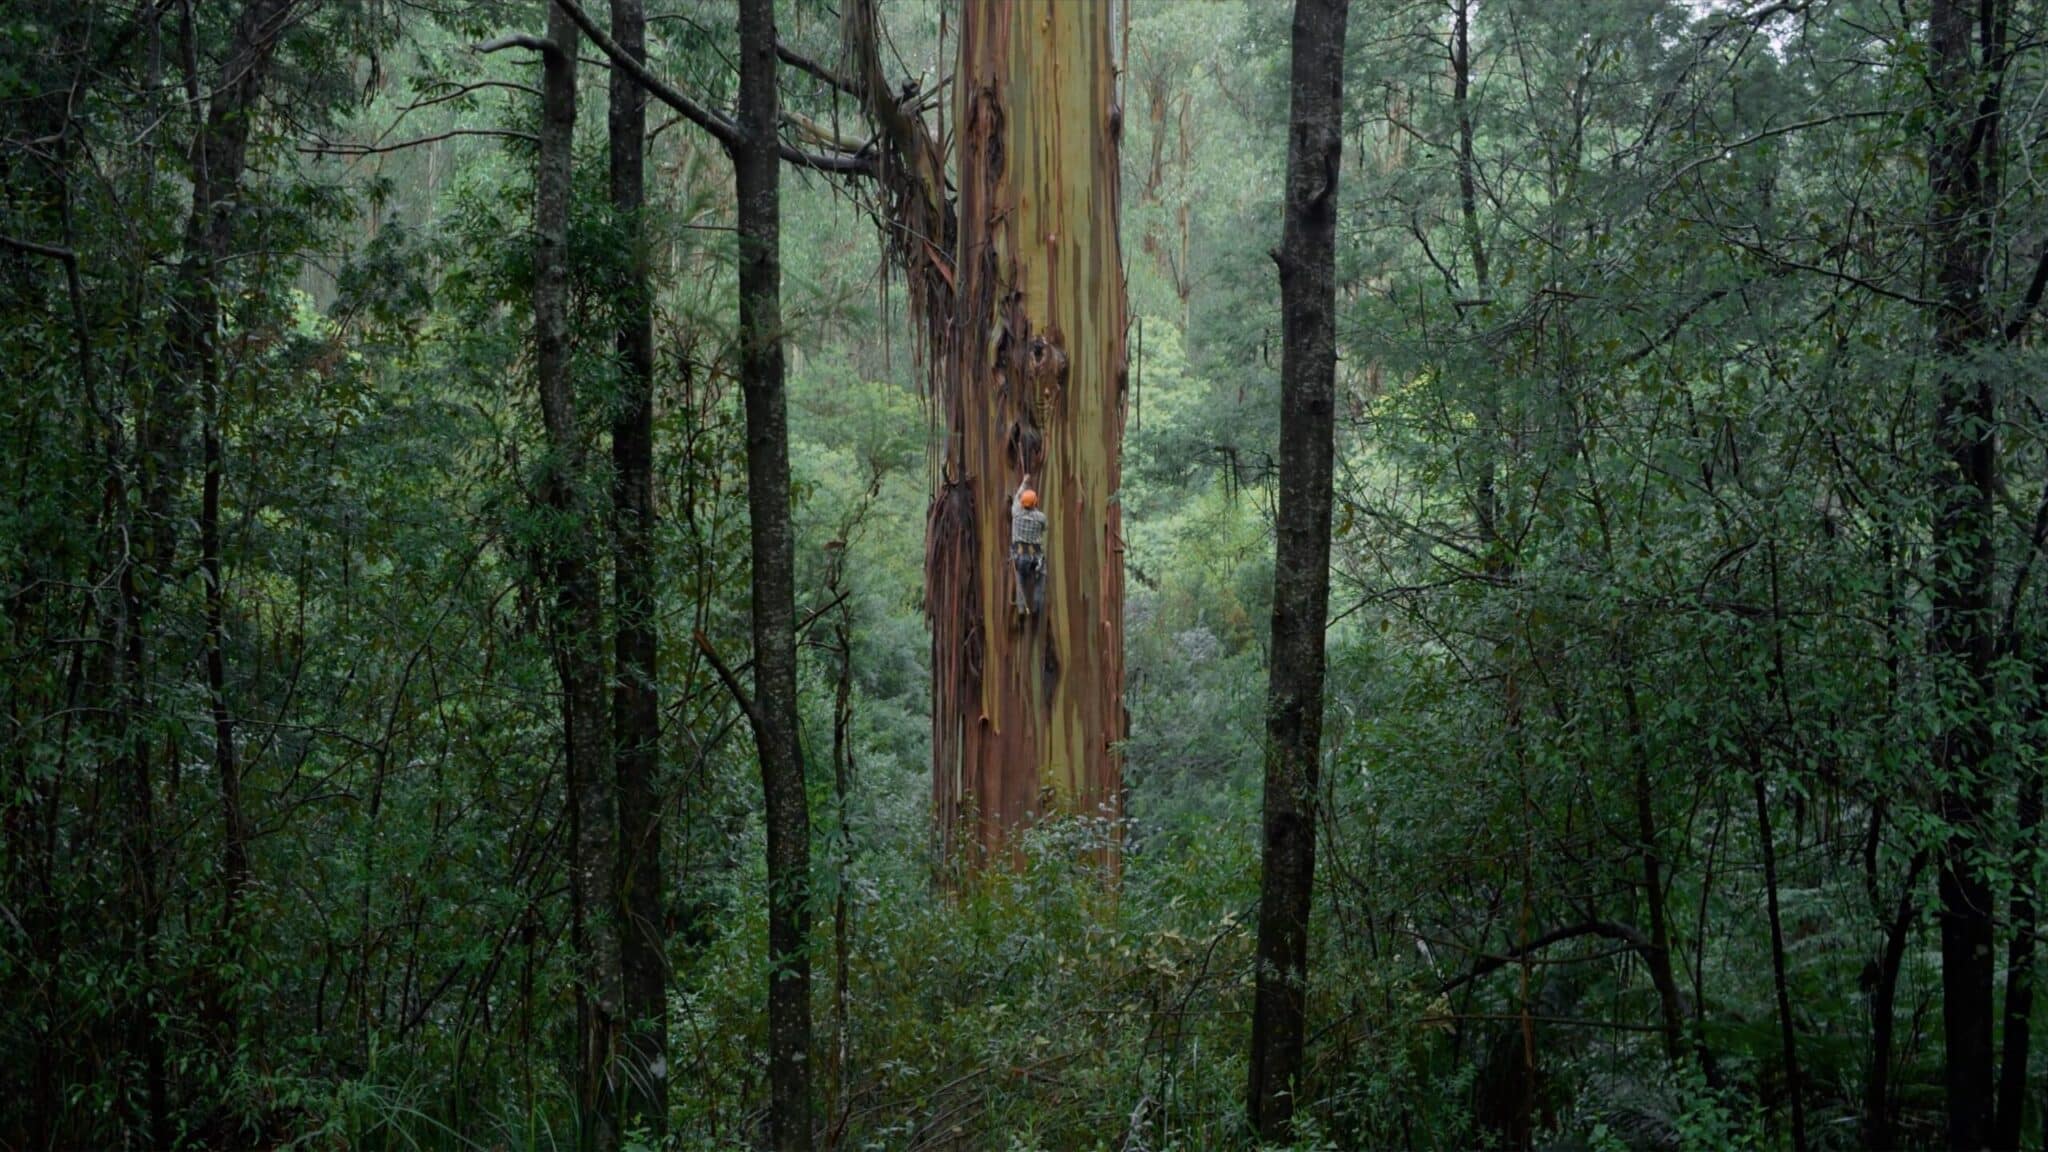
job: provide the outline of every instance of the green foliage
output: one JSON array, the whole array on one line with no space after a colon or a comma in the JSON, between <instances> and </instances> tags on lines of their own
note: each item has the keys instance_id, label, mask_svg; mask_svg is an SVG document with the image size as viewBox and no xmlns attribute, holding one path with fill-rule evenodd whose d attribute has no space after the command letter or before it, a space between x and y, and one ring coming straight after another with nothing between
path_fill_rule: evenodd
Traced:
<instances>
[{"instance_id":1,"label":"green foliage","mask_svg":"<svg viewBox=\"0 0 2048 1152\"><path fill-rule=\"evenodd\" d=\"M1813 1149L1859 1143L1887 945L1899 925L1887 1116L1898 1144L1938 1143L1944 1103L1935 877L1941 850L1965 851L1991 881L2003 951L2040 870L2021 801L2043 771L2040 533L2044 364L2031 337L1944 360L1930 352L1925 32L1891 5L1474 3L1467 172L1443 6L1358 5L1339 201L1342 425L1303 1147L1787 1148L1795 1090ZM201 548L203 388L174 371L171 348L194 263L182 7L30 2L0 14L0 665L0 1145L545 1149L573 1141L575 1028L551 600L541 562L566 530L533 497L545 461L527 347L534 62L519 49L478 56L474 41L537 25L539 6L300 5L256 118L219 294L223 698L240 772L250 885L230 895ZM1018 867L948 890L929 851L929 639L921 613L931 412L902 286L886 279L867 185L791 175L784 234L805 747L814 791L819 1128L843 1148L1192 1149L1240 1147L1257 871L1279 318L1272 262L1286 103L1284 3L1135 4L1123 83L1124 227L1134 326L1123 490L1129 801L1118 876L1098 872L1107 829L1078 820L1033 829ZM743 670L748 649L744 441L734 372L730 176L718 147L680 123L654 138L647 231L657 319L656 437L672 1148L730 1148L757 1140L765 1100L763 830L746 724L697 640ZM1942 374L1981 373L1999 383L1992 692L1932 646L1941 459L1932 412ZM619 386L611 333L633 258L605 194L602 83L587 78L570 233L573 368L592 458L603 459ZM2043 219L2039 157L2012 149L1983 288L2006 323L2022 323ZM731 99L729 10L692 1L654 6L661 73L716 106ZM1961 826L1942 814L1936 741L1977 721L1991 734L1986 812ZM894 59L933 90L952 72L949 5L886 5ZM155 402L185 393L185 473L153 510ZM197 4L190 32L208 96L240 5ZM785 36L819 61L835 59L836 11L785 3ZM856 109L814 77L786 75L789 107L854 132ZM838 796L832 751L841 623L850 639L848 794ZM1664 922L1680 1038L1668 1055L1651 904ZM1781 961L1800 1070L1792 1084L1774 984ZM2012 4L2014 43L2038 44L2044 12ZM2010 60L2009 93L2040 88L2032 48ZM2004 140L2034 140L2041 111L2008 107ZM848 919L843 1017L832 910ZM2040 1142L2037 1075L2022 1133Z\"/></svg>"}]
</instances>

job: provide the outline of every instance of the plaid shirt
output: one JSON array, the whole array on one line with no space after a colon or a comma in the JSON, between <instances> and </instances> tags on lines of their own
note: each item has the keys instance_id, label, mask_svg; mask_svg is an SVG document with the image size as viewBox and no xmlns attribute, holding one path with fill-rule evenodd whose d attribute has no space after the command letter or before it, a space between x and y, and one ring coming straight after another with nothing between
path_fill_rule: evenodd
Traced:
<instances>
[{"instance_id":1,"label":"plaid shirt","mask_svg":"<svg viewBox=\"0 0 2048 1152\"><path fill-rule=\"evenodd\" d=\"M1021 505L1021 492L1013 497L1012 510L1012 527L1011 540L1013 547L1020 544L1042 546L1047 526L1047 518L1041 510L1027 509Z\"/></svg>"}]
</instances>

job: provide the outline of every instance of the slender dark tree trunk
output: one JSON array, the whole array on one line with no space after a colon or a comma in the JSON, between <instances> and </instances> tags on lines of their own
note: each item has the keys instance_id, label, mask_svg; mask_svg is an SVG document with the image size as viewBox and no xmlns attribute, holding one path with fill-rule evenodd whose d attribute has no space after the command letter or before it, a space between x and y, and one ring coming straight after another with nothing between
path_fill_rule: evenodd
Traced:
<instances>
[{"instance_id":1,"label":"slender dark tree trunk","mask_svg":"<svg viewBox=\"0 0 2048 1152\"><path fill-rule=\"evenodd\" d=\"M235 744L235 724L227 701L225 639L225 593L221 557L221 503L225 469L219 365L213 364L214 375L203 382L202 458L203 478L200 526L200 567L205 586L205 668L214 741L214 766L218 780L222 825L221 862L222 910L218 928L223 972L241 970L240 906L250 879L247 829L243 808L240 764ZM223 1059L230 1059L239 1039L238 992L233 988L220 985L218 979L208 998Z\"/></svg>"},{"instance_id":2,"label":"slender dark tree trunk","mask_svg":"<svg viewBox=\"0 0 2048 1152\"><path fill-rule=\"evenodd\" d=\"M611 70L609 133L611 201L630 250L631 275L617 298L620 399L613 423L616 618L613 717L619 810L618 878L626 1124L643 1126L658 1138L666 1130L666 966L662 909L662 812L656 780L659 769L659 666L654 549L653 432L654 349L646 232L643 224L646 93L625 69ZM612 36L621 49L644 60L645 18L642 0L611 0Z\"/></svg>"},{"instance_id":3,"label":"slender dark tree trunk","mask_svg":"<svg viewBox=\"0 0 2048 1152\"><path fill-rule=\"evenodd\" d=\"M1297 0L1292 29L1291 106L1283 232L1278 263L1284 320L1279 490L1262 835L1262 876L1248 1101L1250 1120L1262 1139L1290 1139L1303 1065L1308 929L1312 905L1330 549L1335 391L1335 243L1341 148L1342 78L1349 0Z\"/></svg>"},{"instance_id":4,"label":"slender dark tree trunk","mask_svg":"<svg viewBox=\"0 0 2048 1152\"><path fill-rule=\"evenodd\" d=\"M740 369L746 415L755 693L750 712L764 788L769 898L768 1052L770 1092L769 1139L778 1152L812 1148L810 1052L809 859L810 825L798 727L795 645L794 558L780 298L779 178L776 30L773 0L739 0L739 137L733 149L738 204Z\"/></svg>"},{"instance_id":5,"label":"slender dark tree trunk","mask_svg":"<svg viewBox=\"0 0 2048 1152\"><path fill-rule=\"evenodd\" d=\"M1643 890L1652 945L1644 957L1659 1002L1662 1035L1668 1060L1676 1064L1684 1053L1684 1017L1673 964L1666 890L1646 740L1639 696L1632 681L1624 681L1623 692L1627 728L1634 755L1633 795L1643 875ZM1624 668L1624 675L1632 676L1632 670Z\"/></svg>"},{"instance_id":6,"label":"slender dark tree trunk","mask_svg":"<svg viewBox=\"0 0 2048 1152\"><path fill-rule=\"evenodd\" d=\"M196 35L188 8L184 32L186 87L197 121L190 155L192 194L182 257L174 278L163 365L135 431L133 456L143 516L138 532L123 538L119 580L122 603L118 713L130 729L112 769L117 788L126 794L122 836L127 895L135 907L123 926L123 950L137 958L139 974L127 1005L131 1049L144 1063L147 1132L158 1147L172 1143L169 1074L159 1020L166 1007L158 969L161 879L148 711L154 706L153 661L157 610L177 569L181 500L189 471L196 389L213 399L221 371L215 338L221 324L222 269L231 252L252 123L282 34L295 11L290 0L250 0L240 9L211 99L200 113ZM246 838L241 829L239 779L224 708L214 714L225 826L223 864L231 918L235 892L246 879ZM212 628L219 586L217 534L202 565L208 576L208 688L217 687ZM217 427L211 427L205 504L218 508Z\"/></svg>"},{"instance_id":7,"label":"slender dark tree trunk","mask_svg":"<svg viewBox=\"0 0 2048 1152\"><path fill-rule=\"evenodd\" d=\"M1770 931L1774 989L1781 1033L1781 1052L1790 1104L1792 1141L1795 1152L1804 1152L1807 1146L1802 1080L1800 1072L1797 1037L1788 984L1785 945L1780 908L1776 847L1770 814L1768 790L1760 750L1752 747L1752 780L1758 820L1758 833L1762 856L1768 922Z\"/></svg>"},{"instance_id":8,"label":"slender dark tree trunk","mask_svg":"<svg viewBox=\"0 0 2048 1152\"><path fill-rule=\"evenodd\" d=\"M1914 892L1926 863L1925 854L1913 858L1893 915L1885 927L1884 941L1871 994L1871 1056L1866 1078L1861 1126L1864 1147L1876 1149L1896 1146L1891 1123L1890 1088L1897 987L1911 933L1915 911Z\"/></svg>"},{"instance_id":9,"label":"slender dark tree trunk","mask_svg":"<svg viewBox=\"0 0 2048 1152\"><path fill-rule=\"evenodd\" d=\"M844 597L834 613L833 642L838 661L834 695L832 741L833 789L836 824L835 877L832 916L833 954L831 1002L831 1085L827 1118L827 1147L837 1147L841 1122L848 1105L847 1087L850 1075L850 909L847 891L853 856L849 816L852 764L851 734L853 673L851 657L852 609ZM843 597L845 550L843 545L831 559L826 592L835 597ZM842 531L840 538L844 545L851 533Z\"/></svg>"},{"instance_id":10,"label":"slender dark tree trunk","mask_svg":"<svg viewBox=\"0 0 2048 1152\"><path fill-rule=\"evenodd\" d=\"M1458 135L1457 174L1462 224L1478 297L1484 298L1490 289L1489 267L1477 210L1477 170L1470 99L1471 62L1470 49L1470 0L1459 0L1454 9L1451 54L1453 77L1453 97Z\"/></svg>"},{"instance_id":11,"label":"slender dark tree trunk","mask_svg":"<svg viewBox=\"0 0 2048 1152\"><path fill-rule=\"evenodd\" d=\"M558 7L549 6L549 48L543 52L543 94L536 184L534 281L535 361L548 453L543 493L550 514L543 549L553 594L552 644L562 691L569 844L572 948L577 1007L576 1094L580 1147L599 1151L616 1145L619 1134L618 1096L615 1080L621 1001L616 905L614 776L605 683L600 580L594 560L597 519L588 490L587 452L580 429L568 336L568 277L566 246L572 189L574 128L576 123L578 28Z\"/></svg>"},{"instance_id":12,"label":"slender dark tree trunk","mask_svg":"<svg viewBox=\"0 0 2048 1152\"><path fill-rule=\"evenodd\" d=\"M1955 1149L1981 1149L1991 1137L1995 1081L1993 1056L1995 933L1991 885L1974 859L1991 807L1987 771L1992 750L1993 658L1992 584L1995 576L1995 395L1992 374L1970 361L1971 352L1989 342L1994 330L1982 291L1989 268L1991 179L1998 147L1996 89L1986 90L2004 27L1995 2L1987 5L1982 67L1972 42L1979 29L1979 5L1933 0L1928 26L1933 123L1928 170L1933 203L1927 242L1941 298L1932 320L1939 376L1934 433L1944 465L1934 481L1934 583L1929 645L1950 711L1933 742L1933 760L1943 787L1938 805L1948 838L1940 855L1938 876L1949 1143Z\"/></svg>"},{"instance_id":13,"label":"slender dark tree trunk","mask_svg":"<svg viewBox=\"0 0 2048 1152\"><path fill-rule=\"evenodd\" d=\"M2009 940L2002 1033L2002 1050L1993 1142L1995 1149L2020 1148L2027 1090L2034 991L2035 937L2038 926L2039 835L2043 814L2043 782L2038 768L2026 766L2017 805L2019 845L2015 855L2015 884L2010 916L2012 934ZM2036 689L2039 693L2048 665L2037 665ZM2037 708L2032 718L2037 725L2041 717Z\"/></svg>"}]
</instances>

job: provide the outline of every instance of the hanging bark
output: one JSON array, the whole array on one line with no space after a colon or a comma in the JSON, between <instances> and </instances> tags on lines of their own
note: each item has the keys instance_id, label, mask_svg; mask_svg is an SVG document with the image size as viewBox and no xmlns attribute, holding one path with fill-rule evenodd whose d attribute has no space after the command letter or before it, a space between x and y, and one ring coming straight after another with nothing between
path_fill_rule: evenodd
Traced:
<instances>
[{"instance_id":1,"label":"hanging bark","mask_svg":"<svg viewBox=\"0 0 2048 1152\"><path fill-rule=\"evenodd\" d=\"M1938 378L1933 435L1944 464L1934 481L1933 602L1928 644L1939 676L1956 687L1931 751L1942 790L1938 806L1947 831L1938 869L1949 1143L1955 1149L1980 1149L1991 1135L1996 1078L1993 1059L1995 938L1991 885L1973 858L1991 803L1987 774L1992 751L1993 657L1992 585L1995 577L1996 417L1995 383L1989 371L1968 361L1995 333L1982 286L1991 255L1990 218L1999 145L1997 87L1990 77L1999 69L2005 23L1998 3L1984 5L1983 44L1972 46L1979 29L1979 5L1933 0L1928 25L1933 122L1928 172L1932 203L1928 242L1941 302L1932 319Z\"/></svg>"},{"instance_id":2,"label":"hanging bark","mask_svg":"<svg viewBox=\"0 0 2048 1152\"><path fill-rule=\"evenodd\" d=\"M1336 366L1335 244L1342 137L1342 79L1349 0L1296 0L1292 31L1291 102L1283 232L1278 263L1283 315L1280 460L1262 836L1262 875L1248 1097L1249 1118L1261 1138L1288 1141L1298 1100L1305 1042L1308 929L1312 905L1331 532Z\"/></svg>"},{"instance_id":3,"label":"hanging bark","mask_svg":"<svg viewBox=\"0 0 2048 1152\"><path fill-rule=\"evenodd\" d=\"M611 70L608 120L611 204L628 250L630 272L615 299L620 393L612 428L614 537L615 663L612 714L618 798L618 912L622 985L622 1069L625 1124L643 1126L658 1140L667 1128L666 998L667 972L662 910L662 809L656 781L659 768L659 654L654 552L653 425L654 336L643 211L645 195L645 90L625 69ZM624 53L645 60L645 14L642 0L611 0L612 35Z\"/></svg>"},{"instance_id":4,"label":"hanging bark","mask_svg":"<svg viewBox=\"0 0 2048 1152\"><path fill-rule=\"evenodd\" d=\"M769 1141L780 1152L812 1148L809 861L810 822L799 731L795 646L794 561L780 284L777 50L773 0L741 0L739 12L740 78L737 140L732 146L738 204L740 372L746 418L755 692L749 712L762 772L768 862L768 1009Z\"/></svg>"},{"instance_id":5,"label":"hanging bark","mask_svg":"<svg viewBox=\"0 0 2048 1152\"><path fill-rule=\"evenodd\" d=\"M606 707L601 591L593 548L596 518L587 493L588 453L580 429L568 338L568 272L566 256L577 100L578 28L557 8L550 8L543 60L543 93L536 186L534 280L535 362L549 457L541 489L550 515L544 550L555 608L551 637L562 693L568 817L571 926L577 1025L576 1095L580 1147L607 1150L619 1137L618 1099L614 1084L621 1012L619 945L615 916L615 816L610 721Z\"/></svg>"}]
</instances>

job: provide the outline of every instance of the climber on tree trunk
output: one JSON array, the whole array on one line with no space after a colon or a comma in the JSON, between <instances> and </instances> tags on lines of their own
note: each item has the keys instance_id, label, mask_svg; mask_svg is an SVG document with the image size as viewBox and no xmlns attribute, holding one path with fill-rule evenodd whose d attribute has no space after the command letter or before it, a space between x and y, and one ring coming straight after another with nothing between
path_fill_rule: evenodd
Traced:
<instances>
[{"instance_id":1,"label":"climber on tree trunk","mask_svg":"<svg viewBox=\"0 0 2048 1152\"><path fill-rule=\"evenodd\" d=\"M1027 472L1013 497L1010 553L1016 580L1016 605L1020 614L1029 615L1042 608L1044 559L1043 546L1047 524L1046 514L1038 509L1039 495L1030 486L1030 476Z\"/></svg>"}]
</instances>

